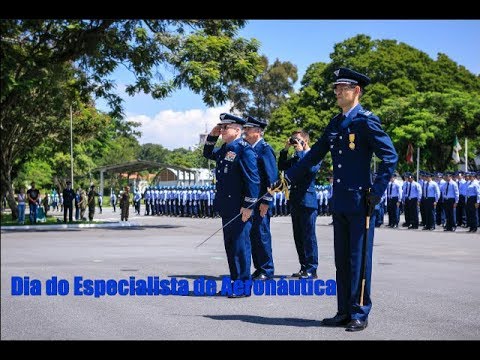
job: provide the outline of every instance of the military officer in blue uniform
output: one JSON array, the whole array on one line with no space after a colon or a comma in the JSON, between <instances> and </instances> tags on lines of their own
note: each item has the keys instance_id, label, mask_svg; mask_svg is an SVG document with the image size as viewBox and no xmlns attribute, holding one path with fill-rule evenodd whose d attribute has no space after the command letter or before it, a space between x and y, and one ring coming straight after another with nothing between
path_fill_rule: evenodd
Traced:
<instances>
[{"instance_id":1,"label":"military officer in blue uniform","mask_svg":"<svg viewBox=\"0 0 480 360\"><path fill-rule=\"evenodd\" d=\"M323 326L346 326L346 331L357 331L365 329L368 324L368 316L372 306L370 291L375 216L370 216L367 246L363 247L366 228L366 215L373 214L374 207L378 204L396 167L398 156L390 138L382 129L380 119L369 111L363 109L359 102L364 88L371 82L367 76L347 68L339 68L335 72L334 92L342 112L334 117L327 126L323 134L303 159L285 173L285 178L294 184L304 177L309 168L322 160L329 150L332 156L334 173L332 205L334 224L334 247L336 272L338 313L332 318L323 319ZM381 160L375 180L372 185L370 173L370 166L373 152ZM363 261L366 261L365 286L362 290Z\"/></svg>"},{"instance_id":2,"label":"military officer in blue uniform","mask_svg":"<svg viewBox=\"0 0 480 360\"><path fill-rule=\"evenodd\" d=\"M253 148L241 138L242 132L242 127L246 122L245 120L230 114L224 113L220 115L221 122L215 126L207 137L203 151L204 157L216 161L216 187L217 191L214 204L222 219L224 238L224 243L227 256L231 281L251 279L250 271L251 263L251 253L250 232L252 224L251 216L253 211L253 206L259 196L260 180L255 152ZM220 148L213 148L220 134L224 143ZM246 296L245 292L241 295L230 294L230 297L241 297ZM239 214L242 214L225 227L225 225Z\"/></svg>"},{"instance_id":3,"label":"military officer in blue uniform","mask_svg":"<svg viewBox=\"0 0 480 360\"><path fill-rule=\"evenodd\" d=\"M291 186L289 202L289 207L292 220L293 233L295 245L300 265L300 270L292 275L292 277L307 278L317 278L318 258L318 249L316 233L316 221L318 214L318 207L315 189L315 177L320 168L320 164L313 164L302 177ZM278 164L279 170L284 171L289 169L301 160L310 151L309 140L309 134L303 130L298 130L293 132L290 138L286 140L284 149L281 149ZM293 145L296 150L292 158L288 159L288 149Z\"/></svg>"},{"instance_id":4,"label":"military officer in blue uniform","mask_svg":"<svg viewBox=\"0 0 480 360\"><path fill-rule=\"evenodd\" d=\"M398 226L400 213L399 208L402 197L402 188L396 180L396 174L394 173L391 178L390 182L387 187L387 209L389 217L389 222L388 226L391 228L397 228Z\"/></svg>"},{"instance_id":5,"label":"military officer in blue uniform","mask_svg":"<svg viewBox=\"0 0 480 360\"><path fill-rule=\"evenodd\" d=\"M250 232L250 237L252 248L252 257L255 270L252 276L252 280L265 280L273 278L274 272L274 265L272 251L272 241L270 229L270 219L272 212L273 196L267 192L267 187L278 179L278 172L274 150L263 138L263 134L267 125L266 121L258 120L248 115L244 129L244 138L253 148L257 156L257 162L260 179L260 194L262 198L254 207L252 228Z\"/></svg>"},{"instance_id":6,"label":"military officer in blue uniform","mask_svg":"<svg viewBox=\"0 0 480 360\"><path fill-rule=\"evenodd\" d=\"M422 198L424 203L425 219L423 230L435 230L435 209L440 198L440 190L438 184L434 181L432 179L433 174L429 173L425 173L425 178L423 190L422 194Z\"/></svg>"}]
</instances>

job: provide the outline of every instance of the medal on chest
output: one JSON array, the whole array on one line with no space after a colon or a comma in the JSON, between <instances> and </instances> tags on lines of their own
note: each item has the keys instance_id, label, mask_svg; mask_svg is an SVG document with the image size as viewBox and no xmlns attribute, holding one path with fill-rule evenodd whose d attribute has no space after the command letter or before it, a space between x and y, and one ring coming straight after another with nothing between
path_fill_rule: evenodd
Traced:
<instances>
[{"instance_id":1,"label":"medal on chest","mask_svg":"<svg viewBox=\"0 0 480 360\"><path fill-rule=\"evenodd\" d=\"M225 156L224 160L231 162L233 162L236 157L237 154L236 153L232 151L228 151Z\"/></svg>"},{"instance_id":2,"label":"medal on chest","mask_svg":"<svg viewBox=\"0 0 480 360\"><path fill-rule=\"evenodd\" d=\"M355 139L355 135L356 134L352 133L350 134L349 135L349 146L350 150L354 150L355 148L355 142L354 144Z\"/></svg>"}]
</instances>

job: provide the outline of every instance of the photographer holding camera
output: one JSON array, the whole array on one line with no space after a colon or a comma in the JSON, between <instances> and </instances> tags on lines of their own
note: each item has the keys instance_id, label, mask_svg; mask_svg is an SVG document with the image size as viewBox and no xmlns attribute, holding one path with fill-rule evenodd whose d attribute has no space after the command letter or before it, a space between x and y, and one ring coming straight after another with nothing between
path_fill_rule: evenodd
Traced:
<instances>
[{"instance_id":1,"label":"photographer holding camera","mask_svg":"<svg viewBox=\"0 0 480 360\"><path fill-rule=\"evenodd\" d=\"M292 220L293 231L295 244L300 264L300 271L291 275L294 277L305 278L317 278L318 256L318 251L316 233L316 221L318 213L318 207L314 182L316 174L320 167L320 163L309 168L309 171L304 175L300 181L291 186L289 204ZM281 150L278 163L278 168L282 171L287 170L293 166L298 162L307 154L310 149L309 142L309 134L303 130L296 130L285 143L285 148ZM288 150L292 145L295 150L293 157L288 159Z\"/></svg>"}]
</instances>

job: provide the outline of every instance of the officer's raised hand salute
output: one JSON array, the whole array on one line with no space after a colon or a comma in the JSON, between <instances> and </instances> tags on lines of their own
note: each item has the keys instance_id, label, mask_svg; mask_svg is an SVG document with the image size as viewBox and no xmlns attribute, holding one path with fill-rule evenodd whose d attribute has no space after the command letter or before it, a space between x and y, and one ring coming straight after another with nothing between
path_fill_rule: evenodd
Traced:
<instances>
[{"instance_id":1,"label":"officer's raised hand salute","mask_svg":"<svg viewBox=\"0 0 480 360\"><path fill-rule=\"evenodd\" d=\"M207 158L216 161L216 192L214 206L222 218L225 247L230 271L231 280L250 280L251 248L249 234L252 224L251 219L252 209L258 198L260 182L256 156L252 147L241 138L242 128L246 121L239 117L225 113L220 115L221 122L213 128L206 140L202 154ZM215 144L221 134L224 143L220 148L214 148Z\"/></svg>"}]
</instances>

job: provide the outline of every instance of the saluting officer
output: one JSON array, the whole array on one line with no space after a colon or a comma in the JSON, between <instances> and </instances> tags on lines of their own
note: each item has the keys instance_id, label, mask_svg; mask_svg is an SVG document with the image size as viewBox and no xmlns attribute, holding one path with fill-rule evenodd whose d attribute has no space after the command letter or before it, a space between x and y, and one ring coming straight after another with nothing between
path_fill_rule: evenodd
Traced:
<instances>
[{"instance_id":1,"label":"saluting officer","mask_svg":"<svg viewBox=\"0 0 480 360\"><path fill-rule=\"evenodd\" d=\"M248 115L247 122L243 127L246 141L251 145L257 156L257 162L260 179L260 195L265 194L259 202L254 207L252 227L250 233L250 237L252 248L252 257L255 270L252 276L252 280L265 280L273 278L274 272L274 265L272 251L272 241L270 229L270 218L272 214L271 208L274 200L272 195L267 192L268 186L278 179L278 171L274 151L270 145L263 139L263 134L267 124L265 121L258 120Z\"/></svg>"},{"instance_id":2,"label":"saluting officer","mask_svg":"<svg viewBox=\"0 0 480 360\"><path fill-rule=\"evenodd\" d=\"M287 171L285 175L287 181L297 182L304 177L309 168L319 163L329 150L332 156L334 176L333 207L334 242L337 288L338 313L333 317L324 319L323 324L327 326L346 326L346 331L359 331L367 327L369 313L371 309L370 287L375 216L370 216L367 246L363 247L366 228L366 215L372 215L375 206L379 203L398 161L398 156L390 138L382 129L380 119L369 111L364 110L359 103L359 99L370 80L367 76L346 68L340 68L335 72L334 92L342 112L334 117L327 126L323 134L301 161ZM370 173L370 166L373 153L381 159L377 176L372 185ZM365 269L365 283L363 288L362 274Z\"/></svg>"},{"instance_id":3,"label":"saluting officer","mask_svg":"<svg viewBox=\"0 0 480 360\"><path fill-rule=\"evenodd\" d=\"M216 186L217 192L215 200L215 206L222 218L225 248L227 256L231 280L250 280L251 253L250 232L252 224L251 218L253 204L258 200L260 181L255 152L252 147L241 138L242 126L247 122L243 119L229 114L224 113L220 115L221 122L214 127L206 139L203 152L204 157L216 161ZM224 143L220 148L213 148L220 134ZM245 297L245 293L239 296L234 293L228 297ZM225 227L228 222L235 218L239 213L242 214Z\"/></svg>"}]
</instances>

